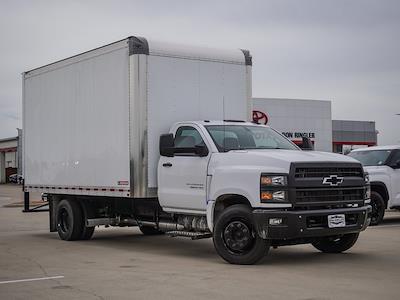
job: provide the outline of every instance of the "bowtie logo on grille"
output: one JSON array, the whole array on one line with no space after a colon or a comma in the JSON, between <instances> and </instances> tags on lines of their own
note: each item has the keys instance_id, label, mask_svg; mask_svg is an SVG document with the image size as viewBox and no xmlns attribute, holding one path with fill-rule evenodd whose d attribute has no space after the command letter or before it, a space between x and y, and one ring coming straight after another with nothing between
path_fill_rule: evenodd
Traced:
<instances>
[{"instance_id":1,"label":"bowtie logo on grille","mask_svg":"<svg viewBox=\"0 0 400 300\"><path fill-rule=\"evenodd\" d=\"M342 183L344 178L336 175L331 175L328 177L323 178L323 184L329 184L331 186L337 186Z\"/></svg>"}]
</instances>

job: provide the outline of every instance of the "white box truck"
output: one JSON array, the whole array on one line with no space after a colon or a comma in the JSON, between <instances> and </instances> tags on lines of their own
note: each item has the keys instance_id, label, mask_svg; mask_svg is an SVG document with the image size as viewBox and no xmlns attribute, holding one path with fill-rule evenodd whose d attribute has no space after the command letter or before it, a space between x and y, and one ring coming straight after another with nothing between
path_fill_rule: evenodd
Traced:
<instances>
[{"instance_id":1,"label":"white box truck","mask_svg":"<svg viewBox=\"0 0 400 300\"><path fill-rule=\"evenodd\" d=\"M47 194L50 208L50 231L57 231L62 240L91 239L95 227L101 225L138 226L144 234L167 234L195 239L212 237L217 253L229 263L253 264L262 258L271 246L311 243L322 252L342 252L352 247L361 231L368 227L370 210L367 177L360 163L351 158L334 154L302 150L270 127L251 122L251 56L248 50L223 51L205 48L181 46L158 42L139 37L131 37L24 73L23 74L23 138L24 192L39 191Z\"/></svg>"}]
</instances>

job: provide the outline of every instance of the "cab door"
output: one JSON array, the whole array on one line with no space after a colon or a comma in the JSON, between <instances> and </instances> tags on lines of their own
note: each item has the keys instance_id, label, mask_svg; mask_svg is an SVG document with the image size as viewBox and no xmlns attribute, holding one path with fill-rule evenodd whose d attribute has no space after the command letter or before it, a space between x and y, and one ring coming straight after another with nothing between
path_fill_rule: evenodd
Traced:
<instances>
[{"instance_id":1,"label":"cab door","mask_svg":"<svg viewBox=\"0 0 400 300\"><path fill-rule=\"evenodd\" d=\"M159 201L161 205L166 211L170 210L179 211L189 211L205 213L207 201L207 169L211 154L200 131L193 125L185 125L177 128L174 141L174 147L180 149L179 153L175 153L173 157L169 157L161 156L158 166L158 191ZM192 151L197 146L205 146L207 150L205 156L199 156ZM186 153L184 149L189 149Z\"/></svg>"}]
</instances>

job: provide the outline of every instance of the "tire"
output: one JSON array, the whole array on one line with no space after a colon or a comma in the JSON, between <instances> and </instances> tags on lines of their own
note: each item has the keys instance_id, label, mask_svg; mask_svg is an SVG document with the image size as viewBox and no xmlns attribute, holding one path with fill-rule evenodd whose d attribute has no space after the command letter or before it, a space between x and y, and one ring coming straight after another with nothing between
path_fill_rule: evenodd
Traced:
<instances>
[{"instance_id":1,"label":"tire","mask_svg":"<svg viewBox=\"0 0 400 300\"><path fill-rule=\"evenodd\" d=\"M345 251L349 249L354 246L354 245L358 239L359 235L359 233L353 233L351 234L347 234L339 236L327 237L320 238L316 241L312 243L314 247L322 252L327 253L340 253Z\"/></svg>"},{"instance_id":2,"label":"tire","mask_svg":"<svg viewBox=\"0 0 400 300\"><path fill-rule=\"evenodd\" d=\"M80 202L82 210L82 223L83 221L81 237L78 239L83 240L90 240L92 237L95 230L95 226L90 227L86 227L86 220L88 219L95 218L95 214L92 207L90 203Z\"/></svg>"},{"instance_id":3,"label":"tire","mask_svg":"<svg viewBox=\"0 0 400 300\"><path fill-rule=\"evenodd\" d=\"M246 205L238 204L229 207L223 211L216 221L214 228L213 237L214 246L218 254L226 261L232 264L249 265L257 263L260 260L267 254L270 246L268 242L260 238L255 229L251 208Z\"/></svg>"},{"instance_id":4,"label":"tire","mask_svg":"<svg viewBox=\"0 0 400 300\"><path fill-rule=\"evenodd\" d=\"M371 191L371 204L372 208L371 217L371 221L370 225L374 226L377 225L382 222L385 212L385 202L383 198L379 193L375 191Z\"/></svg>"},{"instance_id":5,"label":"tire","mask_svg":"<svg viewBox=\"0 0 400 300\"><path fill-rule=\"evenodd\" d=\"M161 235L165 233L153 227L149 226L140 226L139 228L141 232L145 235Z\"/></svg>"},{"instance_id":6,"label":"tire","mask_svg":"<svg viewBox=\"0 0 400 300\"><path fill-rule=\"evenodd\" d=\"M56 222L57 230L59 237L63 240L71 241L80 239L82 235L84 225L83 221L83 217L82 210L79 204L73 200L69 200L63 199L58 205L56 211Z\"/></svg>"},{"instance_id":7,"label":"tire","mask_svg":"<svg viewBox=\"0 0 400 300\"><path fill-rule=\"evenodd\" d=\"M84 224L83 227L81 235L79 239L82 240L90 240L92 237L95 230L95 227L86 227Z\"/></svg>"}]
</instances>

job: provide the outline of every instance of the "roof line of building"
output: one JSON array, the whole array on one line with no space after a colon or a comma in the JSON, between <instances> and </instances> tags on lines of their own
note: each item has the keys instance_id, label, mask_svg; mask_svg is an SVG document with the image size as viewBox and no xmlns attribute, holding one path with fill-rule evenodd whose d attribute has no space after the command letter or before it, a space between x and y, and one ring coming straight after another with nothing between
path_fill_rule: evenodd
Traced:
<instances>
[{"instance_id":1,"label":"roof line of building","mask_svg":"<svg viewBox=\"0 0 400 300\"><path fill-rule=\"evenodd\" d=\"M332 121L348 122L366 122L377 123L373 120L354 120L338 119L332 119Z\"/></svg>"},{"instance_id":2,"label":"roof line of building","mask_svg":"<svg viewBox=\"0 0 400 300\"><path fill-rule=\"evenodd\" d=\"M14 137L12 137L0 139L0 142L5 142L9 141L18 140L18 136Z\"/></svg>"}]
</instances>

